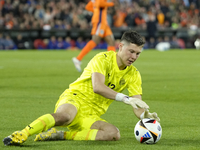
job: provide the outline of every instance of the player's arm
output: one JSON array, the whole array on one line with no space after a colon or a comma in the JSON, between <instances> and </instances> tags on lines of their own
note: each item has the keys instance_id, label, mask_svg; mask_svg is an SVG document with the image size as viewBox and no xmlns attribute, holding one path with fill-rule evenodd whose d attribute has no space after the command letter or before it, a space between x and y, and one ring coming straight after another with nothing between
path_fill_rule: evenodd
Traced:
<instances>
[{"instance_id":1,"label":"player's arm","mask_svg":"<svg viewBox=\"0 0 200 150\"><path fill-rule=\"evenodd\" d=\"M97 7L101 8L106 7L110 7L114 6L114 3L112 2L107 2L104 0L95 0L96 6Z\"/></svg>"},{"instance_id":2,"label":"player's arm","mask_svg":"<svg viewBox=\"0 0 200 150\"><path fill-rule=\"evenodd\" d=\"M105 97L106 98L115 100L115 98L117 94L117 92L113 90L104 84L105 82L105 76L102 74L97 72L93 72L95 73L92 73L92 81L93 89L94 93L96 93L101 95Z\"/></svg>"},{"instance_id":3,"label":"player's arm","mask_svg":"<svg viewBox=\"0 0 200 150\"><path fill-rule=\"evenodd\" d=\"M95 11L93 9L93 2L91 1L89 1L85 7L86 10L91 12Z\"/></svg>"},{"instance_id":4,"label":"player's arm","mask_svg":"<svg viewBox=\"0 0 200 150\"><path fill-rule=\"evenodd\" d=\"M99 6L102 7L110 7L114 6L114 3L112 2L102 2L102 4L101 2Z\"/></svg>"},{"instance_id":5,"label":"player's arm","mask_svg":"<svg viewBox=\"0 0 200 150\"><path fill-rule=\"evenodd\" d=\"M130 105L134 108L137 109L137 108L141 108L148 109L149 107L145 102L140 99L136 97L129 97L121 93L119 93L113 90L104 84L105 82L105 76L102 74L97 72L93 72L95 73L92 73L92 80L93 90L94 92L103 96L109 99L113 99L114 100L123 102Z\"/></svg>"}]
</instances>

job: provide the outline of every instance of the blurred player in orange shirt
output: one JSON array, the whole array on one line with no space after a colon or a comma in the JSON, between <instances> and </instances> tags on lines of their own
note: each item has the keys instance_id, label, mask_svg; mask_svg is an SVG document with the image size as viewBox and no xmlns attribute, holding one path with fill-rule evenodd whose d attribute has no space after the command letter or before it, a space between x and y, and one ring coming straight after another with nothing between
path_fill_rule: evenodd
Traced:
<instances>
[{"instance_id":1,"label":"blurred player in orange shirt","mask_svg":"<svg viewBox=\"0 0 200 150\"><path fill-rule=\"evenodd\" d=\"M78 71L81 72L81 61L85 55L89 52L99 44L102 38L106 41L108 45L107 50L110 51L116 51L115 46L114 37L112 32L107 22L107 8L110 7L114 6L114 3L112 2L107 2L107 0L92 0L86 5L85 9L89 11L93 12L92 21L92 28L91 32L92 38L86 45L82 50L77 57L73 57L72 59L75 66Z\"/></svg>"}]
</instances>

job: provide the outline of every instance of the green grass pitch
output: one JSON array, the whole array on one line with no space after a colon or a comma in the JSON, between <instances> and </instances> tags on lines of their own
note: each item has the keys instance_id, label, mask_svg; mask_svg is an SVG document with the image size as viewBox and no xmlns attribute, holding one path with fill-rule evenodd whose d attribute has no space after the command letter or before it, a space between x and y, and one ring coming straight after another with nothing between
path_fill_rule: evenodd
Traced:
<instances>
[{"instance_id":1,"label":"green grass pitch","mask_svg":"<svg viewBox=\"0 0 200 150\"><path fill-rule=\"evenodd\" d=\"M173 50L162 52L152 50L142 51L141 55L134 64L141 73L143 82L143 99L150 107L151 112L157 112L161 120L161 124L163 131L161 139L157 144L151 145L141 144L137 142L134 136L134 127L138 120L133 114L131 106L118 102L113 102L109 108L107 113L101 117L119 128L122 138L118 141L64 141L38 142L34 142L35 135L31 136L21 147L5 147L1 141L0 149L11 150L25 149L29 150L33 149L38 150L48 149L49 150L128 150L194 150L200 148L200 107L199 103L200 99L200 51L196 50ZM80 76L73 65L71 58L78 55L79 51L42 51L30 50L28 51L0 51L0 136L0 140L9 135L14 131L22 129L31 122L40 116L44 114L53 112L55 103L60 95L68 86L72 82ZM89 53L82 61L82 66L85 67L88 62L96 53L101 51L96 50Z\"/></svg>"}]
</instances>

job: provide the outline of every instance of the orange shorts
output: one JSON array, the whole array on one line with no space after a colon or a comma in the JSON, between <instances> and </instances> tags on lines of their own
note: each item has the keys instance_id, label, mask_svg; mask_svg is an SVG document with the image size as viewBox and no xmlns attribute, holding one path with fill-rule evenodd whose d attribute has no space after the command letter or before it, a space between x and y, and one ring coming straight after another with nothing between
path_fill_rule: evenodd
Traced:
<instances>
[{"instance_id":1,"label":"orange shorts","mask_svg":"<svg viewBox=\"0 0 200 150\"><path fill-rule=\"evenodd\" d=\"M96 23L93 23L92 26L93 26L91 32L92 35L97 35L103 38L104 37L109 36L107 35L112 35L113 34L109 26L110 25L103 23L105 24L99 23L100 24Z\"/></svg>"}]
</instances>

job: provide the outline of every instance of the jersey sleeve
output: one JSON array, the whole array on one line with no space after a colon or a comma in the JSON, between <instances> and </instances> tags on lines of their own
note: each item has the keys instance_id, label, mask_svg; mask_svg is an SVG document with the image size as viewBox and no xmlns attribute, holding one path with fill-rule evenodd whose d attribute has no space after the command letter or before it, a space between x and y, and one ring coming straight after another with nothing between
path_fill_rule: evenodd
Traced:
<instances>
[{"instance_id":1,"label":"jersey sleeve","mask_svg":"<svg viewBox=\"0 0 200 150\"><path fill-rule=\"evenodd\" d=\"M134 75L131 79L129 83L128 88L127 87L129 94L129 96L140 95L142 95L142 81L141 76L139 71L136 71L134 74Z\"/></svg>"}]
</instances>

